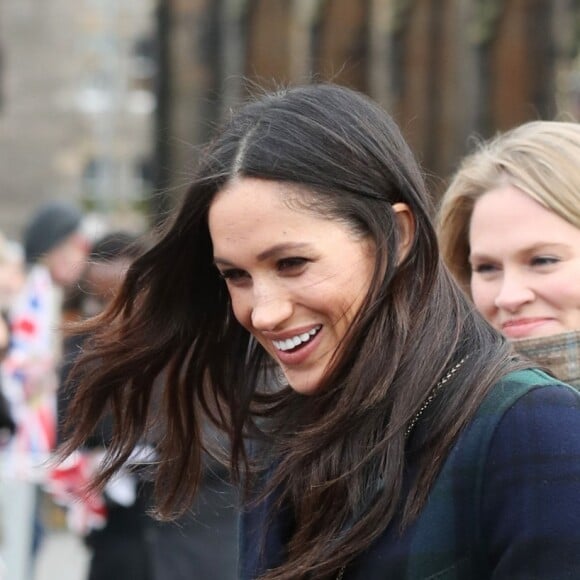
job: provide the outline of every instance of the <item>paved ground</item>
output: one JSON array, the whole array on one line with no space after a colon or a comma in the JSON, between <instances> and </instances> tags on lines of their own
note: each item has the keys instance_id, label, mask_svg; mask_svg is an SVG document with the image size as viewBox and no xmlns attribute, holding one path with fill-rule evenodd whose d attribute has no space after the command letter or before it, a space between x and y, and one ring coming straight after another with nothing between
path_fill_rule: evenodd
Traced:
<instances>
[{"instance_id":1,"label":"paved ground","mask_svg":"<svg viewBox=\"0 0 580 580\"><path fill-rule=\"evenodd\" d=\"M79 538L66 531L59 530L48 532L38 558L34 580L86 580L86 571L88 559L88 552Z\"/></svg>"}]
</instances>

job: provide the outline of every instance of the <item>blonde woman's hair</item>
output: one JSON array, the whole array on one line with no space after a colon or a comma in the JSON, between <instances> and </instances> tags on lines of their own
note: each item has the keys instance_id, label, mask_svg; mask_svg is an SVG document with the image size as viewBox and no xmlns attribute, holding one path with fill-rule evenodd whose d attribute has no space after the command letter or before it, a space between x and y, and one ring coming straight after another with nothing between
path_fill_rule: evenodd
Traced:
<instances>
[{"instance_id":1,"label":"blonde woman's hair","mask_svg":"<svg viewBox=\"0 0 580 580\"><path fill-rule=\"evenodd\" d=\"M443 258L453 274L469 294L471 271L469 263L469 230L472 212L476 201L487 192L503 185L515 186L548 209L576 227L580 229L580 124L571 122L543 121L534 121L522 125L479 145L476 151L464 159L442 198L439 211L438 234Z\"/></svg>"}]
</instances>

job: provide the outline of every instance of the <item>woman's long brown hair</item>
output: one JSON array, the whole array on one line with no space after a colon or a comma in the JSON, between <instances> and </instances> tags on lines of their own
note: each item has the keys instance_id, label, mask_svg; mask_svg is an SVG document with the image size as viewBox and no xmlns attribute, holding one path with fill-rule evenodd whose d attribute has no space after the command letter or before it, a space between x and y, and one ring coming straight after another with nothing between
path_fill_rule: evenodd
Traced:
<instances>
[{"instance_id":1,"label":"woman's long brown hair","mask_svg":"<svg viewBox=\"0 0 580 580\"><path fill-rule=\"evenodd\" d=\"M453 442L492 385L514 366L509 346L477 314L441 264L431 219L432 209L419 168L394 122L378 105L354 91L331 85L316 85L265 96L236 113L202 155L198 174L174 220L156 245L132 265L117 301L100 317L85 324L94 337L75 369L80 384L69 419L70 437L65 454L81 446L107 408L113 409L117 429L99 482L111 476L156 421L163 423L156 478L160 514L168 515L189 506L199 481L204 440L201 426L208 418L228 432L231 442L230 464L234 478L251 486L257 474L269 474L260 498L276 490L276 507L291 506L296 522L285 562L263 574L263 580L329 577L373 542L401 510L404 528L419 512ZM237 175L286 182L308 193L297 200L308 209L372 237L376 244L376 271L367 298L316 394L305 398L288 388L267 389L269 361L265 352L234 319L226 287L214 266L207 216L213 198L229 179ZM392 203L405 202L413 212L416 235L405 260L397 264L398 230ZM404 431L445 371L467 355L466 360L408 438ZM156 378L164 372L164 387L161 406L151 413ZM260 456L249 458L245 448L249 437L262 440ZM404 475L412 457L415 475L403 495Z\"/></svg>"}]
</instances>

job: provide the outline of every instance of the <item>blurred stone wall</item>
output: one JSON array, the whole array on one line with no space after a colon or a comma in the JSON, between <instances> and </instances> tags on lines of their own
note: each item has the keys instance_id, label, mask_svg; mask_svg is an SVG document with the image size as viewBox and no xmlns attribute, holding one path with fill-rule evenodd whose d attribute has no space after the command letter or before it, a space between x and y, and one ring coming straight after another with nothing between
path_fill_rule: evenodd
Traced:
<instances>
[{"instance_id":1,"label":"blurred stone wall","mask_svg":"<svg viewBox=\"0 0 580 580\"><path fill-rule=\"evenodd\" d=\"M151 0L0 0L0 44L2 52L0 122L0 231L18 240L23 225L38 204L50 198L69 199L91 212L101 212L105 220L133 205L142 187L139 162L151 154L151 114L154 104L139 87L139 65L135 50L136 42L154 29Z\"/></svg>"},{"instance_id":2,"label":"blurred stone wall","mask_svg":"<svg viewBox=\"0 0 580 580\"><path fill-rule=\"evenodd\" d=\"M253 92L282 85L329 79L361 90L376 99L394 115L424 167L434 192L438 192L462 155L469 149L472 135L487 136L532 118L551 118L564 112L576 118L580 112L580 85L578 55L578 0L97 0L0 0L0 229L17 238L28 214L42 200L53 197L75 199L87 209L115 219L133 210L151 212L161 219L190 181L199 148L229 111Z\"/></svg>"},{"instance_id":3,"label":"blurred stone wall","mask_svg":"<svg viewBox=\"0 0 580 580\"><path fill-rule=\"evenodd\" d=\"M157 147L164 160L162 186L168 197L159 205L166 208L182 192L195 163L197 147L206 140L212 129L232 107L258 88L328 79L351 86L374 97L394 115L425 168L434 192L438 192L462 155L469 149L472 135L487 136L533 118L552 118L562 112L578 116L578 1L569 0L164 0L168 79L162 130L157 132Z\"/></svg>"},{"instance_id":4,"label":"blurred stone wall","mask_svg":"<svg viewBox=\"0 0 580 580\"><path fill-rule=\"evenodd\" d=\"M1 4L0 33L3 49L2 108L0 112L0 230L11 236L18 236L20 227L30 211L40 200L55 195L64 198L75 197L75 182L70 177L67 154L75 135L82 130L83 122L81 117L66 110L62 105L63 94L78 65L70 56L75 54L76 42L73 25L63 26L70 17L68 13L70 2L59 0L49 3L41 3L24 0L13 2L3 0Z\"/></svg>"}]
</instances>

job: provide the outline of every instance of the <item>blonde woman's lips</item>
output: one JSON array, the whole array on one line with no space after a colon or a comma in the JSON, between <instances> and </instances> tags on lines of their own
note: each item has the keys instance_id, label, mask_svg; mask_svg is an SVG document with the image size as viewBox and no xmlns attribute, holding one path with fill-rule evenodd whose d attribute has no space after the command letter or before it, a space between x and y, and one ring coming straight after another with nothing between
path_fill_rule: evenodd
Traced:
<instances>
[{"instance_id":1,"label":"blonde woman's lips","mask_svg":"<svg viewBox=\"0 0 580 580\"><path fill-rule=\"evenodd\" d=\"M502 323L501 328L503 333L509 338L515 339L522 338L526 338L534 334L543 326L553 320L552 318L538 317L534 317L532 318L522 318L510 320Z\"/></svg>"}]
</instances>

